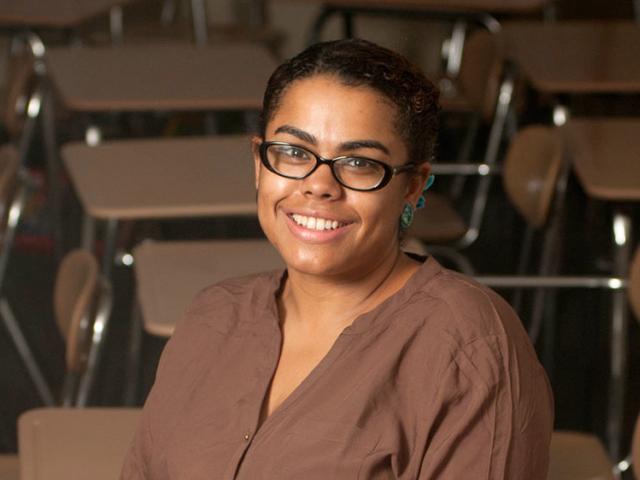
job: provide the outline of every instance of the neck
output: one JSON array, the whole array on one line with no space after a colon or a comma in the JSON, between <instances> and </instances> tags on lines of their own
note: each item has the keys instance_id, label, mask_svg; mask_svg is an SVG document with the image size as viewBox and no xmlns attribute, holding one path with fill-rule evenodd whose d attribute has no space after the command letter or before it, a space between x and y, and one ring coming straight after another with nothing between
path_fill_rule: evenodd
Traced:
<instances>
[{"instance_id":1,"label":"neck","mask_svg":"<svg viewBox=\"0 0 640 480\"><path fill-rule=\"evenodd\" d=\"M325 276L310 275L290 269L285 287L280 298L281 318L283 322L291 322L312 330L332 328L341 330L351 324L356 317L372 309L400 289L418 268L418 263L404 255L398 248L382 257L381 261L357 275Z\"/></svg>"}]
</instances>

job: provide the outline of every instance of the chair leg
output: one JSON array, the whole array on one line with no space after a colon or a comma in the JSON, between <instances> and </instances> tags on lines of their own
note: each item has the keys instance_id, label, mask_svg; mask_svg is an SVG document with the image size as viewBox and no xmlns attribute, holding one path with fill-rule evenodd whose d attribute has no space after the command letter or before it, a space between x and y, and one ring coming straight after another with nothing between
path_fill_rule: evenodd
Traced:
<instances>
[{"instance_id":1,"label":"chair leg","mask_svg":"<svg viewBox=\"0 0 640 480\"><path fill-rule=\"evenodd\" d=\"M570 169L569 161L563 161L556 183L551 214L544 240L543 249L540 264L540 276L550 275L557 272L560 255L562 232L564 221L565 198ZM555 312L556 294L554 290L548 292L542 288L535 290L529 334L533 343L537 342L544 323L544 333L545 337L542 354L542 362L546 369L549 377L553 382L554 364L555 326L553 316Z\"/></svg>"},{"instance_id":2,"label":"chair leg","mask_svg":"<svg viewBox=\"0 0 640 480\"><path fill-rule=\"evenodd\" d=\"M500 87L494 120L491 127L487 147L485 152L484 163L492 166L496 164L500 147L504 132L506 119L511 105L514 87L514 80L512 75L507 71ZM472 209L469 222L469 227L462 239L457 242L457 248L465 248L472 244L478 237L482 222L492 180L491 175L487 175L480 178L477 185L474 203Z\"/></svg>"},{"instance_id":3,"label":"chair leg","mask_svg":"<svg viewBox=\"0 0 640 480\"><path fill-rule=\"evenodd\" d=\"M480 115L475 114L471 116L470 124L465 135L463 142L456 160L457 163L469 163L474 145L475 145L477 136L481 122ZM450 190L450 194L451 198L456 199L460 197L467 178L467 175L458 175L453 178Z\"/></svg>"},{"instance_id":4,"label":"chair leg","mask_svg":"<svg viewBox=\"0 0 640 480\"><path fill-rule=\"evenodd\" d=\"M112 309L113 301L111 288L105 280L101 287L101 292L96 314L93 324L91 344L88 357L86 369L80 379L76 401L76 405L80 407L85 407L89 401L92 388L94 384L98 366L101 358L103 354L105 337Z\"/></svg>"},{"instance_id":5,"label":"chair leg","mask_svg":"<svg viewBox=\"0 0 640 480\"><path fill-rule=\"evenodd\" d=\"M458 76L462 59L464 46L467 30L467 22L464 20L458 20L454 23L451 35L447 43L446 56L446 72L449 78L455 78Z\"/></svg>"},{"instance_id":6,"label":"chair leg","mask_svg":"<svg viewBox=\"0 0 640 480\"><path fill-rule=\"evenodd\" d=\"M526 274L529 264L535 230L531 225L527 224L524 235L517 268L517 274L522 275ZM517 288L513 294L511 304L515 311L520 313L522 308L523 288Z\"/></svg>"},{"instance_id":7,"label":"chair leg","mask_svg":"<svg viewBox=\"0 0 640 480\"><path fill-rule=\"evenodd\" d=\"M609 453L615 462L621 458L621 447L624 413L624 400L626 381L628 354L628 326L627 293L625 289L620 289L613 292L611 318L612 323L610 345L610 359L609 400L607 420L607 441ZM631 218L620 211L615 211L613 221L614 253L614 275L626 276L631 256Z\"/></svg>"},{"instance_id":8,"label":"chair leg","mask_svg":"<svg viewBox=\"0 0 640 480\"><path fill-rule=\"evenodd\" d=\"M0 316L28 372L41 399L46 406L51 406L55 405L55 400L50 388L45 379L11 309L10 306L5 298L0 298Z\"/></svg>"},{"instance_id":9,"label":"chair leg","mask_svg":"<svg viewBox=\"0 0 640 480\"><path fill-rule=\"evenodd\" d=\"M42 88L37 88L30 97L27 103L26 114L26 118L18 144L18 149L21 161L21 166L25 165L28 152L33 141L36 125L42 108L43 94Z\"/></svg>"},{"instance_id":10,"label":"chair leg","mask_svg":"<svg viewBox=\"0 0 640 480\"><path fill-rule=\"evenodd\" d=\"M71 372L67 372L65 376L63 385L62 394L62 407L74 407L74 400L77 387L78 379L77 375Z\"/></svg>"}]
</instances>

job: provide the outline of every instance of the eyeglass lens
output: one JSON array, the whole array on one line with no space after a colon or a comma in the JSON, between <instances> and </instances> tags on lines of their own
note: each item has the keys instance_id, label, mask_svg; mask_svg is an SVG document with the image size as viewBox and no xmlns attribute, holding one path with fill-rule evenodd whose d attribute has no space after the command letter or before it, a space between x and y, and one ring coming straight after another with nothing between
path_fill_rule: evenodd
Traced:
<instances>
[{"instance_id":1,"label":"eyeglass lens","mask_svg":"<svg viewBox=\"0 0 640 480\"><path fill-rule=\"evenodd\" d=\"M345 157L333 162L332 167L335 176L346 186L358 189L367 189L376 187L383 179L385 175L385 169L381 164L362 157ZM281 145L275 144L269 146L266 151L267 159L272 168L284 176L292 178L304 178L315 168L316 158L314 154L302 148L290 145Z\"/></svg>"}]
</instances>

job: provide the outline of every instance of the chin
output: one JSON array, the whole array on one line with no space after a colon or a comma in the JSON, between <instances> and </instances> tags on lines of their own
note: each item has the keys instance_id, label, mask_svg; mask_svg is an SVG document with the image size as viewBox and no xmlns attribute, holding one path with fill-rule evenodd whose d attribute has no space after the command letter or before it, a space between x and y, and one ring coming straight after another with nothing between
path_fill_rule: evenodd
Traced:
<instances>
[{"instance_id":1,"label":"chin","mask_svg":"<svg viewBox=\"0 0 640 480\"><path fill-rule=\"evenodd\" d=\"M281 249L280 252L288 269L309 275L326 276L332 276L341 274L348 270L344 264L346 262L341 262L334 252L315 252L311 249L304 249L293 251L283 252Z\"/></svg>"}]
</instances>

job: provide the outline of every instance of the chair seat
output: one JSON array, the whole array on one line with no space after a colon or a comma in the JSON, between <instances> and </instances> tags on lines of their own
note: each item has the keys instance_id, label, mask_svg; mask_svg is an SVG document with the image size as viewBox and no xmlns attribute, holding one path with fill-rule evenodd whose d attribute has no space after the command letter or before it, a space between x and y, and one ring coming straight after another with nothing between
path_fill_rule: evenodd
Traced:
<instances>
[{"instance_id":1,"label":"chair seat","mask_svg":"<svg viewBox=\"0 0 640 480\"><path fill-rule=\"evenodd\" d=\"M0 457L0 480L19 480L20 477L19 472L19 459L17 455L7 454L2 454Z\"/></svg>"},{"instance_id":2,"label":"chair seat","mask_svg":"<svg viewBox=\"0 0 640 480\"><path fill-rule=\"evenodd\" d=\"M428 244L432 243L439 244L451 243L463 237L467 230L467 227L463 219L460 215L453 207L450 202L445 196L435 193L428 193L426 196L426 203L423 209L417 210L413 223L408 232L408 236L415 237Z\"/></svg>"},{"instance_id":3,"label":"chair seat","mask_svg":"<svg viewBox=\"0 0 640 480\"><path fill-rule=\"evenodd\" d=\"M555 431L552 436L550 452L550 462L547 480L613 480L612 470L613 466L601 442L594 435L577 432L569 432Z\"/></svg>"}]
</instances>

